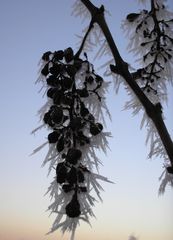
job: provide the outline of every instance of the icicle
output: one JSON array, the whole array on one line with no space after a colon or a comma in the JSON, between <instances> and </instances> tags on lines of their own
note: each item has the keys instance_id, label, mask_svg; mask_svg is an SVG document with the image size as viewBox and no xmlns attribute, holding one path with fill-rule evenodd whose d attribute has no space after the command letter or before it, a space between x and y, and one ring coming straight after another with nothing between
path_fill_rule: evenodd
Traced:
<instances>
[{"instance_id":1,"label":"icicle","mask_svg":"<svg viewBox=\"0 0 173 240\"><path fill-rule=\"evenodd\" d=\"M31 155L35 154L39 151L46 145L48 144L48 141L47 141L35 149L33 151L31 154Z\"/></svg>"},{"instance_id":2,"label":"icicle","mask_svg":"<svg viewBox=\"0 0 173 240\"><path fill-rule=\"evenodd\" d=\"M173 187L173 175L168 173L166 169L162 172L162 173L159 179L161 182L158 193L160 195L164 194L166 187L167 186L171 185L169 186Z\"/></svg>"},{"instance_id":3,"label":"icicle","mask_svg":"<svg viewBox=\"0 0 173 240\"><path fill-rule=\"evenodd\" d=\"M32 130L31 134L35 134L38 130L42 129L45 125L46 124L43 124L41 125L33 130Z\"/></svg>"}]
</instances>

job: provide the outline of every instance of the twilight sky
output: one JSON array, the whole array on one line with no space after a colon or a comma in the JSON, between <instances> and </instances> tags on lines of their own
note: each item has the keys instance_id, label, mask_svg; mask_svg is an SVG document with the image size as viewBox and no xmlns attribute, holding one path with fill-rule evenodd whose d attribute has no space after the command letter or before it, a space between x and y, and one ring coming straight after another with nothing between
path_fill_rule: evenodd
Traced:
<instances>
[{"instance_id":1,"label":"twilight sky","mask_svg":"<svg viewBox=\"0 0 173 240\"><path fill-rule=\"evenodd\" d=\"M55 240L68 240L68 233L62 238L60 231L50 235L46 235L55 217L50 215L46 210L50 202L49 196L43 196L53 178L53 174L47 177L47 167L41 168L42 162L47 151L47 147L35 155L29 156L33 149L45 142L48 132L43 129L35 135L30 135L31 131L39 125L37 111L46 101L38 92L41 87L34 84L37 77L39 59L45 51L64 49L70 46L75 48L78 41L76 34L81 34L82 29L87 25L87 20L81 23L81 19L71 16L71 7L74 0L14 0L0 0L0 72L1 76L0 101L1 116L0 153L0 239L5 240ZM125 90L121 88L117 96L111 88L106 100L112 115L112 123L107 119L107 129L112 132L113 137L110 141L110 150L106 156L100 155L104 165L99 169L102 175L109 177L115 184L104 184L105 192L102 193L103 203L98 203L94 210L97 219L91 219L92 227L82 222L76 233L76 240L127 240L130 234L134 234L141 240L173 240L173 191L168 187L164 195L158 198L159 178L162 171L162 159L147 160L148 149L145 145L146 130L139 130L141 116L132 117L131 111L122 111L127 98ZM108 22L120 52L126 61L133 63L134 58L126 52L127 41L120 28L121 21L128 13L137 11L143 8L136 0L94 0L98 6L103 3L113 16L108 16ZM173 126L172 122L173 110L171 104L173 100L172 88L169 86L169 102L165 109L166 124L173 138ZM168 0L169 7L173 10L173 1ZM98 69L97 61L94 67Z\"/></svg>"}]
</instances>

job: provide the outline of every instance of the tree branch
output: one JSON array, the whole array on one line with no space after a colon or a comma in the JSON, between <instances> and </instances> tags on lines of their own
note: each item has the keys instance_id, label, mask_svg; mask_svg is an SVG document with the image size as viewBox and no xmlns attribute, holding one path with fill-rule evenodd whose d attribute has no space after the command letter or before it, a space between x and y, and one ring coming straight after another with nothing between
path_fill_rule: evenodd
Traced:
<instances>
[{"instance_id":1,"label":"tree branch","mask_svg":"<svg viewBox=\"0 0 173 240\"><path fill-rule=\"evenodd\" d=\"M97 23L100 27L106 39L111 51L115 61L115 66L111 65L111 70L116 73L118 73L122 76L133 91L136 95L143 106L147 114L152 120L159 134L163 144L169 157L171 164L173 168L173 143L167 129L165 125L162 117L162 113L161 109L158 109L158 105L156 104L157 105L152 104L141 89L133 78L133 75L129 72L127 63L123 61L123 60L118 50L111 33L105 20L104 15L104 7L102 6L99 8L95 7L89 0L81 0L81 1L87 8L90 11L93 22Z\"/></svg>"},{"instance_id":2,"label":"tree branch","mask_svg":"<svg viewBox=\"0 0 173 240\"><path fill-rule=\"evenodd\" d=\"M84 47L85 42L90 32L94 25L93 26L93 21L91 20L89 27L84 37L80 47L77 53L75 54L75 58L78 58L80 55Z\"/></svg>"},{"instance_id":3,"label":"tree branch","mask_svg":"<svg viewBox=\"0 0 173 240\"><path fill-rule=\"evenodd\" d=\"M146 110L149 115L151 110L152 111L154 106L153 105L148 99L135 81L133 81L133 78L130 72L129 72L127 63L123 61L123 60L114 41L111 33L108 27L104 17L104 9L102 6L100 9L96 7L88 0L81 0L86 7L87 7L90 12L92 17L93 17L93 22L96 22L100 27L107 41L115 61L116 65L116 67L115 67L118 71L120 75L122 75L128 84L132 89L135 93L143 105ZM102 10L102 11L100 10L101 8ZM111 71L113 69L112 67Z\"/></svg>"}]
</instances>

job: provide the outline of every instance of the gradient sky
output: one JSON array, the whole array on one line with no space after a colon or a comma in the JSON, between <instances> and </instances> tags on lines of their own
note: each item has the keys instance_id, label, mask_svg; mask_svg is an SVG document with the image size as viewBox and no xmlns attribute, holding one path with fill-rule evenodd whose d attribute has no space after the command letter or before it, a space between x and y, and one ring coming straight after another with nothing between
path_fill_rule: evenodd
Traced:
<instances>
[{"instance_id":1,"label":"gradient sky","mask_svg":"<svg viewBox=\"0 0 173 240\"><path fill-rule=\"evenodd\" d=\"M41 168L42 162L47 151L47 147L34 156L29 156L33 149L45 142L48 133L45 129L34 135L30 135L31 131L39 125L37 111L46 102L39 93L40 86L34 84L37 77L38 68L37 63L44 52L48 50L59 50L70 46L75 47L78 40L75 34L80 34L83 27L87 24L87 19L82 26L80 18L74 18L71 14L72 0L0 0L0 75L1 81L0 96L1 122L0 147L0 240L60 240L62 236L59 231L47 236L45 234L50 228L55 216L50 217L46 210L50 202L49 197L44 195L54 175L47 176L47 167ZM76 233L76 240L127 240L130 234L134 234L141 240L173 240L173 191L168 187L164 195L158 198L159 178L162 171L162 159L147 160L148 149L145 145L145 130L139 131L140 116L132 117L131 112L122 111L124 104L127 99L126 92L122 88L117 96L111 89L107 97L108 106L112 114L112 122L107 121L108 131L112 132L113 137L110 141L110 150L106 156L101 154L104 166L100 168L101 173L117 184L104 184L105 192L102 193L103 203L98 203L95 208L96 219L92 219L92 228L82 222ZM112 15L107 19L121 53L125 60L133 62L132 56L128 55L125 47L127 43L125 38L120 29L121 20L130 12L137 11L143 7L134 0L123 0L119 1L111 0L93 0L98 6L103 2ZM172 88L169 88L170 102L165 108L166 123L173 138L173 124L172 120L173 112L172 104L173 100ZM173 10L173 1L169 0L169 5ZM62 239L67 240L69 235L67 233Z\"/></svg>"}]
</instances>

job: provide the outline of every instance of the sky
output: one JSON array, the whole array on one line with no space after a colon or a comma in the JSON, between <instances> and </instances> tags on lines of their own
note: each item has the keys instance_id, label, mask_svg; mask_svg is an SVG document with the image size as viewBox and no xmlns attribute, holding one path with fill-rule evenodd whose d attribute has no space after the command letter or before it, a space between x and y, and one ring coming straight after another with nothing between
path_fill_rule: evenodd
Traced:
<instances>
[{"instance_id":1,"label":"sky","mask_svg":"<svg viewBox=\"0 0 173 240\"><path fill-rule=\"evenodd\" d=\"M51 215L46 211L51 201L49 197L44 195L53 178L52 174L47 178L48 166L41 168L42 163L48 149L44 149L35 155L30 156L33 150L44 142L48 134L47 130L42 130L31 136L30 132L40 124L37 111L46 101L39 92L40 88L35 82L38 76L38 62L44 51L64 49L70 46L75 49L78 40L77 36L87 24L88 19L81 24L81 19L71 16L71 7L74 0L29 0L0 0L0 66L1 84L0 93L1 125L0 143L1 147L0 154L0 240L68 240L69 234L61 235L60 230L50 235L45 235L49 230L56 216ZM140 129L141 116L133 117L130 111L122 111L124 104L128 99L125 91L122 87L117 96L111 88L107 96L107 103L112 115L112 122L107 119L107 129L112 132L113 137L109 140L110 148L106 156L101 154L103 165L100 169L101 174L112 180L115 184L103 183L105 191L102 193L103 203L97 203L94 210L97 219L91 219L92 227L82 222L76 233L76 240L85 240L89 239L100 240L127 240L132 233L140 240L173 240L173 205L173 192L169 186L163 196L158 196L159 181L158 179L162 172L162 159L155 159L149 160L147 157L148 149L145 145L146 131ZM109 0L94 0L98 6L103 3L111 14L107 20L121 54L129 62L134 62L134 58L128 54L126 49L127 41L120 28L121 20L125 18L127 14L143 8L136 0L123 0L119 1ZM169 103L165 108L165 121L172 138L173 136L173 126L172 122L173 110L171 106L173 99L172 88L169 87ZM172 0L168 1L169 6L173 10Z\"/></svg>"}]
</instances>

